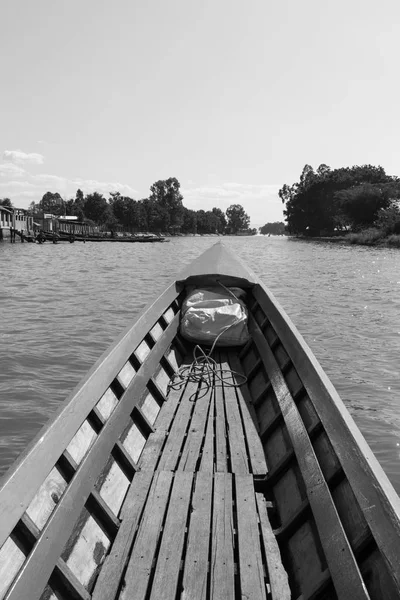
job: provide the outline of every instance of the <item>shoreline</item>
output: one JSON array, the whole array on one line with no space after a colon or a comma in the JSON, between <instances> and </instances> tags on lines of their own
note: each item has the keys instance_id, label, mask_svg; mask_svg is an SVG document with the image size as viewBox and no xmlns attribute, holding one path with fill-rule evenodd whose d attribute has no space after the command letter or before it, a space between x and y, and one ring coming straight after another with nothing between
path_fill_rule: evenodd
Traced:
<instances>
[{"instance_id":1,"label":"shoreline","mask_svg":"<svg viewBox=\"0 0 400 600\"><path fill-rule=\"evenodd\" d=\"M391 248L400 248L400 235L393 234L385 235L377 230L367 230L357 233L352 233L342 236L325 236L327 237L320 236L316 237L296 236L287 236L290 238L303 241L315 241L335 243L340 243L344 245L356 245Z\"/></svg>"}]
</instances>

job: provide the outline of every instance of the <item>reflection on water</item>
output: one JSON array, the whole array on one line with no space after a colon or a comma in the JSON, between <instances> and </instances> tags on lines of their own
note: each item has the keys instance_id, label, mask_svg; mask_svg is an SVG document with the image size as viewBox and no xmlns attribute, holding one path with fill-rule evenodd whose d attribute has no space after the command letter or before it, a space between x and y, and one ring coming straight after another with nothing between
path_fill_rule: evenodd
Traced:
<instances>
[{"instance_id":1,"label":"reflection on water","mask_svg":"<svg viewBox=\"0 0 400 600\"><path fill-rule=\"evenodd\" d=\"M0 473L12 462L93 363L152 297L158 294L182 267L215 242L215 238L176 238L165 244L0 244ZM333 382L383 467L399 492L400 424L400 387L398 361L400 353L400 253L397 249L357 247L258 236L250 238L224 238L224 243L238 253L272 291L305 338Z\"/></svg>"}]
</instances>

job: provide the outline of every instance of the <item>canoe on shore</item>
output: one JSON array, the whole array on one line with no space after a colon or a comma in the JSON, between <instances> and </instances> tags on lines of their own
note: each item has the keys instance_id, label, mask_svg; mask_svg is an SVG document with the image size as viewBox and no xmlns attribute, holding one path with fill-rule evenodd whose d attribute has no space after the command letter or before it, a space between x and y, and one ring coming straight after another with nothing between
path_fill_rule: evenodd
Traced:
<instances>
[{"instance_id":1,"label":"canoe on shore","mask_svg":"<svg viewBox=\"0 0 400 600\"><path fill-rule=\"evenodd\" d=\"M187 267L120 337L98 361L4 477L0 491L0 597L9 600L120 600L238 598L267 600L310 599L392 600L400 597L400 500L333 386L298 331L263 282L219 242ZM182 378L176 386L176 372L184 367L193 368L193 345L181 334L182 306L189 289L241 288L247 306L249 339L242 347L218 346L212 351L213 369L207 376Z\"/></svg>"}]
</instances>

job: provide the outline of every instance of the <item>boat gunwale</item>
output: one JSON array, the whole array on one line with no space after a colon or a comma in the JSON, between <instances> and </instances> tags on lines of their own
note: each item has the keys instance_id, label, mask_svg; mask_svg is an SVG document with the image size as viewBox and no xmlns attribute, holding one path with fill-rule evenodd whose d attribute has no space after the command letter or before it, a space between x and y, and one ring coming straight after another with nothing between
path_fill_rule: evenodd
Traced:
<instances>
[{"instance_id":1,"label":"boat gunwale","mask_svg":"<svg viewBox=\"0 0 400 600\"><path fill-rule=\"evenodd\" d=\"M400 548L400 499L389 479L335 388L305 340L280 304L259 278L253 290L254 297L270 321L290 358L300 378L335 452L378 547L389 566L390 571L395 578L396 584L400 588L400 566L398 559Z\"/></svg>"},{"instance_id":2,"label":"boat gunwale","mask_svg":"<svg viewBox=\"0 0 400 600\"><path fill-rule=\"evenodd\" d=\"M162 315L178 297L182 289L174 280L161 295L151 301L141 312L138 318L121 333L116 340L101 356L38 433L4 475L0 486L0 547L2 546L27 508L42 484L81 426L135 350Z\"/></svg>"}]
</instances>

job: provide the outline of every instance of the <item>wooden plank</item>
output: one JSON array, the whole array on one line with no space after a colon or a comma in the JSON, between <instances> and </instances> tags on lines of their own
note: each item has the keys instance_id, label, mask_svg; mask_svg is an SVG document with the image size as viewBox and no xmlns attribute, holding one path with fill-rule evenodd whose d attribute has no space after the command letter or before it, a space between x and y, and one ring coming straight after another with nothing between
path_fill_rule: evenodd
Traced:
<instances>
[{"instance_id":1,"label":"wooden plank","mask_svg":"<svg viewBox=\"0 0 400 600\"><path fill-rule=\"evenodd\" d=\"M157 468L160 470L175 470L178 462L180 453L195 404L195 400L199 385L198 383L189 381L187 384L179 406L161 456Z\"/></svg>"},{"instance_id":2,"label":"wooden plank","mask_svg":"<svg viewBox=\"0 0 400 600\"><path fill-rule=\"evenodd\" d=\"M99 569L110 546L110 541L108 537L94 519L90 514L80 534L76 541L70 554L65 562L67 566L82 585L87 588L95 573Z\"/></svg>"},{"instance_id":3,"label":"wooden plank","mask_svg":"<svg viewBox=\"0 0 400 600\"><path fill-rule=\"evenodd\" d=\"M67 483L57 468L55 466L38 491L36 495L28 507L26 512L38 528L41 530L54 510L58 503L67 486Z\"/></svg>"},{"instance_id":4,"label":"wooden plank","mask_svg":"<svg viewBox=\"0 0 400 600\"><path fill-rule=\"evenodd\" d=\"M178 470L187 471L195 471L197 463L199 459L202 442L205 435L208 415L213 396L213 386L209 387L202 381L199 391L189 429L182 452L181 457L179 461Z\"/></svg>"},{"instance_id":5,"label":"wooden plank","mask_svg":"<svg viewBox=\"0 0 400 600\"><path fill-rule=\"evenodd\" d=\"M171 389L167 399L162 406L154 425L155 431L149 436L140 458L139 468L143 470L148 469L154 470L156 468L161 452L163 446L179 403L185 392L185 386L181 389Z\"/></svg>"},{"instance_id":6,"label":"wooden plank","mask_svg":"<svg viewBox=\"0 0 400 600\"><path fill-rule=\"evenodd\" d=\"M214 480L213 516L211 554L210 577L210 597L214 600L232 600L235 596L234 549L234 527L232 509L232 475L227 473L214 473Z\"/></svg>"},{"instance_id":7,"label":"wooden plank","mask_svg":"<svg viewBox=\"0 0 400 600\"><path fill-rule=\"evenodd\" d=\"M250 314L249 327L252 336L257 346L279 403L306 488L308 498L310 503L336 591L339 597L365 600L369 598L366 588L342 525L334 503L315 454L307 431L294 401L288 389L282 373L270 348L262 332Z\"/></svg>"},{"instance_id":8,"label":"wooden plank","mask_svg":"<svg viewBox=\"0 0 400 600\"><path fill-rule=\"evenodd\" d=\"M167 505L173 478L173 473L166 471L157 471L154 476L153 483L146 504L145 510L142 518L124 579L124 583L120 597L120 600L130 600L132 597L136 600L144 600L146 597L152 565L155 555L158 540Z\"/></svg>"},{"instance_id":9,"label":"wooden plank","mask_svg":"<svg viewBox=\"0 0 400 600\"><path fill-rule=\"evenodd\" d=\"M38 488L49 474L59 457L67 447L87 416L103 395L136 346L144 337L157 320L160 314L177 296L181 289L173 282L156 300L150 303L134 325L129 327L102 356L57 411L51 422L42 429L11 469L5 474L0 492L0 548L35 495Z\"/></svg>"},{"instance_id":10,"label":"wooden plank","mask_svg":"<svg viewBox=\"0 0 400 600\"><path fill-rule=\"evenodd\" d=\"M9 587L16 576L19 570L22 566L26 558L24 554L21 550L11 538L8 538L0 550L0 598L3 599Z\"/></svg>"},{"instance_id":11,"label":"wooden plank","mask_svg":"<svg viewBox=\"0 0 400 600\"><path fill-rule=\"evenodd\" d=\"M222 383L219 378L216 377L215 384L215 408L214 406L215 414L215 467L217 472L227 472L228 470L227 460L228 456L227 446L226 423L225 407ZM217 372L220 377L220 367L219 365Z\"/></svg>"},{"instance_id":12,"label":"wooden plank","mask_svg":"<svg viewBox=\"0 0 400 600\"><path fill-rule=\"evenodd\" d=\"M184 569L181 600L208 600L209 596L207 587L209 554L211 523L211 515L213 484L213 476L211 472L201 472L196 475L195 489L192 502L192 509L190 517L186 554L184 564Z\"/></svg>"},{"instance_id":13,"label":"wooden plank","mask_svg":"<svg viewBox=\"0 0 400 600\"><path fill-rule=\"evenodd\" d=\"M223 379L223 391L225 402L226 417L227 421L228 441L230 451L231 469L233 473L246 474L249 472L249 467L246 444L241 416L239 410L237 397L235 388L231 385L233 381L230 371L230 367L225 353L221 353L221 376Z\"/></svg>"},{"instance_id":14,"label":"wooden plank","mask_svg":"<svg viewBox=\"0 0 400 600\"><path fill-rule=\"evenodd\" d=\"M267 564L269 582L271 590L272 600L289 600L292 598L287 574L283 566L280 552L278 544L272 530L268 515L266 501L262 493L256 493L256 499L261 527L263 541Z\"/></svg>"},{"instance_id":15,"label":"wooden plank","mask_svg":"<svg viewBox=\"0 0 400 600\"><path fill-rule=\"evenodd\" d=\"M35 600L39 598L43 589L47 582L55 563L66 543L82 510L84 504L116 441L121 434L136 402L138 402L156 366L168 347L179 326L179 315L177 315L153 349L151 354L139 370L133 380L131 385L102 429L102 433L96 440L81 464L79 469L66 490L44 529L44 533L38 541L23 568L23 575L13 585L10 592L9 600L17 600L29 596L30 600ZM31 584L35 580L35 587ZM42 560L46 555L46 561Z\"/></svg>"},{"instance_id":16,"label":"wooden plank","mask_svg":"<svg viewBox=\"0 0 400 600\"><path fill-rule=\"evenodd\" d=\"M200 471L205 471L214 472L214 424L215 402L215 389L211 393L210 406L208 415L208 419L206 428L206 432L204 444L202 452L202 457L200 467Z\"/></svg>"},{"instance_id":17,"label":"wooden plank","mask_svg":"<svg viewBox=\"0 0 400 600\"><path fill-rule=\"evenodd\" d=\"M185 472L176 472L174 479L173 486L166 521L163 529L161 545L158 554L154 579L152 583L150 600L158 600L161 598L175 598L176 596L185 534L185 530L191 495L193 477L193 473Z\"/></svg>"},{"instance_id":18,"label":"wooden plank","mask_svg":"<svg viewBox=\"0 0 400 600\"><path fill-rule=\"evenodd\" d=\"M250 598L253 600L266 600L266 586L264 576L260 543L260 538L258 526L258 519L252 475L235 475L236 501L237 512L238 534L239 571L241 595L242 598Z\"/></svg>"},{"instance_id":19,"label":"wooden plank","mask_svg":"<svg viewBox=\"0 0 400 600\"><path fill-rule=\"evenodd\" d=\"M110 552L107 556L104 563L92 594L92 600L108 600L114 598L120 584L120 579L128 561L128 558L131 547L149 490L153 475L153 472L138 472L134 477L121 511L121 524L117 535Z\"/></svg>"},{"instance_id":20,"label":"wooden plank","mask_svg":"<svg viewBox=\"0 0 400 600\"><path fill-rule=\"evenodd\" d=\"M373 453L366 442L337 392L305 341L281 306L259 279L253 293L265 311L277 332L299 375L339 459L378 546L396 582L397 588L400 594L400 562L398 558L400 554L400 499Z\"/></svg>"}]
</instances>

